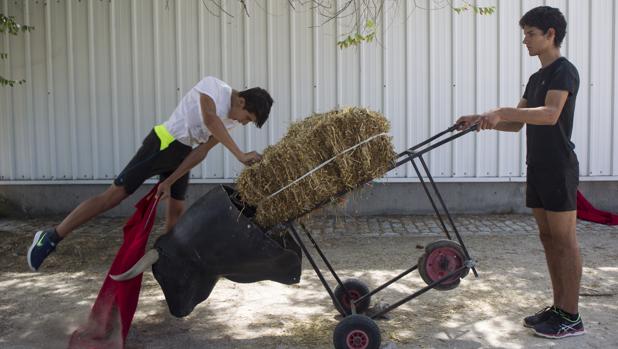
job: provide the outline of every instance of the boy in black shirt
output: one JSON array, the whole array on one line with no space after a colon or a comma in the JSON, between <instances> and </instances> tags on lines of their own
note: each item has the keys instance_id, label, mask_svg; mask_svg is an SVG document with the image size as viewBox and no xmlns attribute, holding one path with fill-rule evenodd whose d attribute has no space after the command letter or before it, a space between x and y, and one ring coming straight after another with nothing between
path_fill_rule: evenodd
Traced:
<instances>
[{"instance_id":1,"label":"boy in black shirt","mask_svg":"<svg viewBox=\"0 0 618 349\"><path fill-rule=\"evenodd\" d=\"M522 17L519 23L524 33L524 41L530 56L538 56L543 67L530 77L523 96L516 108L498 108L479 115L463 116L458 121L461 130L477 123L480 130L490 129L517 132L526 124L527 146L527 174L526 205L531 208L537 223L547 262L553 290L553 304L524 319L524 326L531 328L539 337L560 338L584 334L584 327L578 312L578 302L582 268L582 263L576 235L576 195L579 173L578 162L571 139L575 103L579 85L579 76L576 68L560 54L560 46L566 33L566 20L558 9L542 5L531 10Z\"/></svg>"}]
</instances>

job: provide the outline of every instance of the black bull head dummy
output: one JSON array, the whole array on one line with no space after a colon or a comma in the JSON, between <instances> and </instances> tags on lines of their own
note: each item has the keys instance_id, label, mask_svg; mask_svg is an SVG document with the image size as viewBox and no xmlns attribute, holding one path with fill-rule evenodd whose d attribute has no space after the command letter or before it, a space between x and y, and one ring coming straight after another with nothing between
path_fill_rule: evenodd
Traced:
<instances>
[{"instance_id":1,"label":"black bull head dummy","mask_svg":"<svg viewBox=\"0 0 618 349\"><path fill-rule=\"evenodd\" d=\"M123 274L110 276L115 280L120 281L133 278L152 266L153 275L161 286L171 314L177 317L184 317L191 313L195 306L208 298L219 278L224 277L237 283L249 283L264 280L270 280L285 284L299 283L301 268L301 251L297 244L287 235L271 237L244 215L248 212L236 198L234 190L225 186L217 186L194 203L180 219L172 230L158 238L153 249L149 251L131 268Z\"/></svg>"}]
</instances>

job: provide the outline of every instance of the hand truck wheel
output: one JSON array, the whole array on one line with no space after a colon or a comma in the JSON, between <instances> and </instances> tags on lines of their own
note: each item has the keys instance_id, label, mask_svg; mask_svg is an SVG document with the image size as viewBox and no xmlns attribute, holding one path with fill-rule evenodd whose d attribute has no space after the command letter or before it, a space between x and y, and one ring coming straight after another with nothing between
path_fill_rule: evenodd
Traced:
<instances>
[{"instance_id":1,"label":"hand truck wheel","mask_svg":"<svg viewBox=\"0 0 618 349\"><path fill-rule=\"evenodd\" d=\"M352 301L360 298L369 293L369 289L367 285L358 279L348 279L343 282L346 291L339 285L335 288L334 295L342 306L345 312L344 316L352 314ZM357 314L362 314L370 307L370 297L366 297L362 302L356 304L355 309Z\"/></svg>"},{"instance_id":2,"label":"hand truck wheel","mask_svg":"<svg viewBox=\"0 0 618 349\"><path fill-rule=\"evenodd\" d=\"M425 252L419 259L418 264L419 273L421 277L428 285L440 279L450 273L460 268L464 265L465 255L462 248L457 242L450 240L439 240L426 245ZM460 275L456 275L438 284L433 287L438 290L450 290L455 288L460 284L460 279L468 275L469 269L466 268Z\"/></svg>"},{"instance_id":3,"label":"hand truck wheel","mask_svg":"<svg viewBox=\"0 0 618 349\"><path fill-rule=\"evenodd\" d=\"M379 328L375 322L370 318L363 315L354 314L344 318L335 328L333 336L333 341L335 349L379 349L381 342L381 336Z\"/></svg>"}]
</instances>

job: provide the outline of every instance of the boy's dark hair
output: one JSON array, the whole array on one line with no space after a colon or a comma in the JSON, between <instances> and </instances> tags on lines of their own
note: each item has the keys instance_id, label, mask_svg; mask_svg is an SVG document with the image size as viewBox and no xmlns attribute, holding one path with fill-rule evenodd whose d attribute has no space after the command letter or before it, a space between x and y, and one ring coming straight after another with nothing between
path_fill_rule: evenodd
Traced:
<instances>
[{"instance_id":1,"label":"boy's dark hair","mask_svg":"<svg viewBox=\"0 0 618 349\"><path fill-rule=\"evenodd\" d=\"M555 34L554 45L559 48L566 34L567 21L559 9L548 6L540 6L530 10L520 19L519 24L522 29L525 26L535 27L541 29L545 35L550 28L554 28Z\"/></svg>"},{"instance_id":2,"label":"boy's dark hair","mask_svg":"<svg viewBox=\"0 0 618 349\"><path fill-rule=\"evenodd\" d=\"M245 102L245 109L251 113L254 113L256 116L256 124L258 128L261 128L263 124L267 121L273 102L273 100L269 93L266 90L259 87L256 87L239 92L239 96L244 98Z\"/></svg>"}]
</instances>

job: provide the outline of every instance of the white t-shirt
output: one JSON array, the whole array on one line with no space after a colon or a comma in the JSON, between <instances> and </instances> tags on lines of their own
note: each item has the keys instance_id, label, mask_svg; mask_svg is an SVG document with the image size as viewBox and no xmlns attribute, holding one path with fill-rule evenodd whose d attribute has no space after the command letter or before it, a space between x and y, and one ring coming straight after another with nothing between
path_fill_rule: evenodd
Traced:
<instances>
[{"instance_id":1,"label":"white t-shirt","mask_svg":"<svg viewBox=\"0 0 618 349\"><path fill-rule=\"evenodd\" d=\"M216 108L216 113L222 121L224 125L228 130L240 124L235 120L229 119L228 116L231 106L231 100L232 88L224 82L214 77L209 76L204 78L199 82L185 95L168 120L163 124L166 129L175 139L186 145L192 146L201 143L207 142L211 134L203 122L200 103L200 93L207 95L213 100Z\"/></svg>"}]
</instances>

